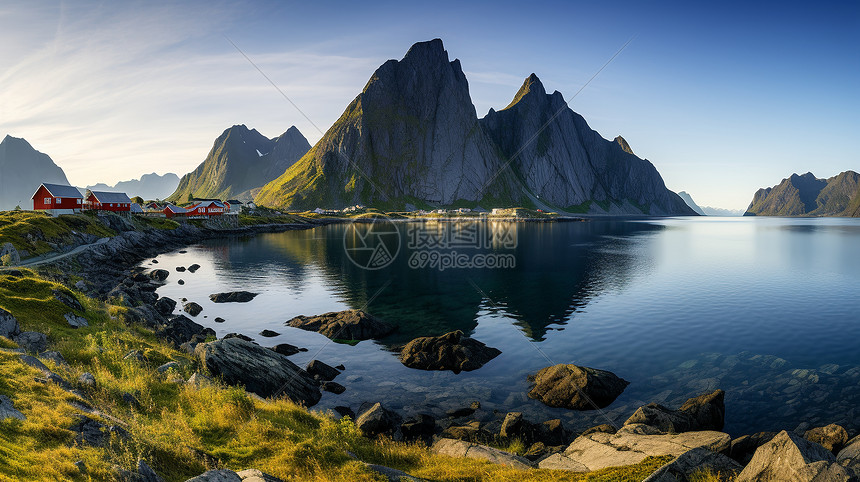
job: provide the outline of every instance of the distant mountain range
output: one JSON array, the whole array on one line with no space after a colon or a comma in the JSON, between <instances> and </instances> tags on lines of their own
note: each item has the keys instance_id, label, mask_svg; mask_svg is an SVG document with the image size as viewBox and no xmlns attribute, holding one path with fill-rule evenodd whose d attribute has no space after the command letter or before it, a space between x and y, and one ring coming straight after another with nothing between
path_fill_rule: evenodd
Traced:
<instances>
[{"instance_id":1,"label":"distant mountain range","mask_svg":"<svg viewBox=\"0 0 860 482\"><path fill-rule=\"evenodd\" d=\"M750 205L744 215L749 216L839 216L860 217L860 174L853 171L846 171L828 179L818 179L811 172L801 175L793 174L774 187L760 189L756 192Z\"/></svg>"},{"instance_id":2,"label":"distant mountain range","mask_svg":"<svg viewBox=\"0 0 860 482\"><path fill-rule=\"evenodd\" d=\"M720 208L716 208L708 206L703 206L701 207L695 202L690 194L684 191L680 191L678 194L690 208L700 215L725 217L742 216L745 210L735 210Z\"/></svg>"},{"instance_id":3,"label":"distant mountain range","mask_svg":"<svg viewBox=\"0 0 860 482\"><path fill-rule=\"evenodd\" d=\"M33 209L33 204L31 198L41 183L70 184L63 170L47 155L36 150L25 140L7 135L0 144L0 210L10 210L18 206L24 209Z\"/></svg>"},{"instance_id":4,"label":"distant mountain range","mask_svg":"<svg viewBox=\"0 0 860 482\"><path fill-rule=\"evenodd\" d=\"M361 93L349 105L342 115L310 151L272 182L263 187L256 198L257 204L288 209L306 209L364 204L397 209L409 207L462 206L505 207L521 205L571 212L609 214L696 215L678 195L668 190L653 164L637 157L622 138L610 142L591 129L583 118L568 108L560 92L548 94L535 74L528 77L508 107L497 112L491 109L485 118L478 119L459 60L450 61L440 39L414 44L401 61L389 60L376 70Z\"/></svg>"},{"instance_id":5,"label":"distant mountain range","mask_svg":"<svg viewBox=\"0 0 860 482\"><path fill-rule=\"evenodd\" d=\"M282 135L272 139L267 138L254 129L249 129L244 125L234 125L223 132L215 141L212 148L203 162L193 171L182 177L177 188L168 198L172 201L186 201L189 197L251 200L257 190L283 173L307 152L312 147L296 127L291 127Z\"/></svg>"},{"instance_id":6,"label":"distant mountain range","mask_svg":"<svg viewBox=\"0 0 860 482\"><path fill-rule=\"evenodd\" d=\"M162 176L155 173L142 175L140 179L135 179L127 181L122 181L113 186L101 183L86 187L86 189L101 191L111 191L124 192L132 197L139 196L146 200L164 199L176 190L180 180L176 174L172 173L167 173Z\"/></svg>"}]
</instances>

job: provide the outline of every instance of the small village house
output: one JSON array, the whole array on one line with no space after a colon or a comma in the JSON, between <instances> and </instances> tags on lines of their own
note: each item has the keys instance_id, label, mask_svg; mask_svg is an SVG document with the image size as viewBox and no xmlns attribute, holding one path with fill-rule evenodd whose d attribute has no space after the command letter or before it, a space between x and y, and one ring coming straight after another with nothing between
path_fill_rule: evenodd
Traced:
<instances>
[{"instance_id":1,"label":"small village house","mask_svg":"<svg viewBox=\"0 0 860 482\"><path fill-rule=\"evenodd\" d=\"M162 210L167 218L173 218L178 216L181 217L185 217L188 211L184 208L168 203Z\"/></svg>"},{"instance_id":2,"label":"small village house","mask_svg":"<svg viewBox=\"0 0 860 482\"><path fill-rule=\"evenodd\" d=\"M83 204L83 197L78 189L72 186L57 184L42 183L32 197L34 210L45 210L54 215L75 213L81 211Z\"/></svg>"},{"instance_id":3,"label":"small village house","mask_svg":"<svg viewBox=\"0 0 860 482\"><path fill-rule=\"evenodd\" d=\"M212 200L207 200L187 208L187 216L215 216L224 214L229 209L226 205L220 201Z\"/></svg>"},{"instance_id":4,"label":"small village house","mask_svg":"<svg viewBox=\"0 0 860 482\"><path fill-rule=\"evenodd\" d=\"M233 199L235 200L227 200L225 203L229 213L233 214L234 213L239 213L243 205L241 201Z\"/></svg>"},{"instance_id":5,"label":"small village house","mask_svg":"<svg viewBox=\"0 0 860 482\"><path fill-rule=\"evenodd\" d=\"M116 212L130 212L132 202L126 193L118 192L92 191L88 189L86 196L84 205L85 209Z\"/></svg>"}]
</instances>

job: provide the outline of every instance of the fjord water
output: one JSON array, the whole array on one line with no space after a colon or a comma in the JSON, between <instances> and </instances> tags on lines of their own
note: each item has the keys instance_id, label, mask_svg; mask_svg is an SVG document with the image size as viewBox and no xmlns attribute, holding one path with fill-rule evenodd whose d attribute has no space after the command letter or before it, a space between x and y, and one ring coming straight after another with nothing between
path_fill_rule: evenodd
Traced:
<instances>
[{"instance_id":1,"label":"fjord water","mask_svg":"<svg viewBox=\"0 0 860 482\"><path fill-rule=\"evenodd\" d=\"M217 331L219 337L231 332L245 333L264 346L287 342L309 349L290 358L302 366L313 358L347 368L336 380L348 388L344 395L324 394L319 409L379 401L406 414L423 412L441 416L446 410L479 400L488 418L492 411L521 411L533 421L561 418L567 427L581 429L600 423L621 423L639 406L653 401L676 407L687 398L719 387L727 391L726 431L736 434L836 422L858 429L860 417L853 409L860 401L860 220L841 218L707 218L703 217L549 223L476 223L479 240L507 234L517 240L514 248L497 245L455 248L462 253L513 254L515 268L410 268L410 253L429 247L409 245L416 235L434 236L451 226L435 224L399 224L402 248L390 265L374 271L357 267L344 251L344 236L352 226L333 225L307 230L210 241L158 257L160 267L203 265L195 274L172 272L159 295L199 302L205 310L194 320ZM571 363L608 370L631 382L626 391L604 411L575 412L549 408L526 397L529 374L553 363ZM479 370L459 374L413 370L400 365L393 350L414 337L440 334L457 329L503 353ZM381 340L348 345L283 325L293 316L361 308L398 326L398 332ZM209 293L244 289L262 294L248 304L215 304L208 300ZM257 335L264 328L282 335L268 339Z\"/></svg>"}]
</instances>

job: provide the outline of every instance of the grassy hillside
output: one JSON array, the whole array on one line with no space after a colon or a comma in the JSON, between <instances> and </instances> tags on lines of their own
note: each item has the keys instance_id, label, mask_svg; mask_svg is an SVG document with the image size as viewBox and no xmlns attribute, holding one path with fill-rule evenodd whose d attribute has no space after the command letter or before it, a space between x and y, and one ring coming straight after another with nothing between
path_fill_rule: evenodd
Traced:
<instances>
[{"instance_id":1,"label":"grassy hillside","mask_svg":"<svg viewBox=\"0 0 860 482\"><path fill-rule=\"evenodd\" d=\"M58 245L67 244L79 233L101 237L114 236L114 232L106 227L93 216L85 215L65 215L57 217L52 217L45 213L29 211L2 211L0 215L0 244L10 242L23 257L36 256L55 250Z\"/></svg>"},{"instance_id":2,"label":"grassy hillside","mask_svg":"<svg viewBox=\"0 0 860 482\"><path fill-rule=\"evenodd\" d=\"M346 454L347 449L365 461L397 468L431 480L503 480L518 481L586 480L640 480L666 460L652 458L636 466L584 474L539 470L525 472L473 460L455 459L434 455L421 445L362 438L350 419L336 420L328 413L310 412L284 399L263 401L238 388L225 386L217 382L194 385L183 382L201 368L196 360L160 342L150 330L125 323L125 309L94 300L42 278L28 269L12 275L0 273L0 306L17 317L23 329L47 333L52 349L62 353L69 365L45 361L49 368L75 385L99 413L89 416L107 425L116 425L129 433L127 438L112 434L103 448L75 443L71 428L81 410L69 402L82 403L81 399L54 384L40 382L44 374L20 362L12 341L0 337L0 394L9 395L15 407L27 417L24 421L9 419L0 422L0 480L111 480L114 465L130 468L141 458L168 480L184 480L216 466L240 469L253 467L287 480L383 480ZM85 309L76 313L90 320L89 328L69 329L61 315L70 309L54 299L52 291L59 289L78 298ZM93 388L74 383L84 371L93 374L98 384ZM177 361L180 369L160 374L155 368L168 361ZM145 353L145 362L123 359L131 349ZM122 399L124 393L132 393L141 405L132 407ZM74 464L78 461L86 463L88 474L83 476Z\"/></svg>"}]
</instances>

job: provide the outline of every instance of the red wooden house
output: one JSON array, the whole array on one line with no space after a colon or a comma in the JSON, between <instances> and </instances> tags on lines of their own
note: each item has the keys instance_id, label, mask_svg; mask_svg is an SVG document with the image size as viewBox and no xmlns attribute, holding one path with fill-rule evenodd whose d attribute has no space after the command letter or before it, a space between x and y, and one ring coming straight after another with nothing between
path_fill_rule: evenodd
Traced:
<instances>
[{"instance_id":1,"label":"red wooden house","mask_svg":"<svg viewBox=\"0 0 860 482\"><path fill-rule=\"evenodd\" d=\"M88 190L86 194L85 203L85 208L90 209L117 212L130 212L132 201L125 193L115 192L92 191Z\"/></svg>"},{"instance_id":2,"label":"red wooden house","mask_svg":"<svg viewBox=\"0 0 860 482\"><path fill-rule=\"evenodd\" d=\"M203 201L191 207L187 208L187 216L212 216L225 214L229 208L223 203L221 201L207 200L208 201Z\"/></svg>"},{"instance_id":3,"label":"red wooden house","mask_svg":"<svg viewBox=\"0 0 860 482\"><path fill-rule=\"evenodd\" d=\"M80 211L82 209L83 197L76 187L66 185L42 183L32 197L34 210L48 210L56 214L67 212L71 213Z\"/></svg>"},{"instance_id":4,"label":"red wooden house","mask_svg":"<svg viewBox=\"0 0 860 482\"><path fill-rule=\"evenodd\" d=\"M167 218L172 218L177 216L181 216L185 217L188 211L184 208L176 206L172 204L167 204L162 211Z\"/></svg>"}]
</instances>

